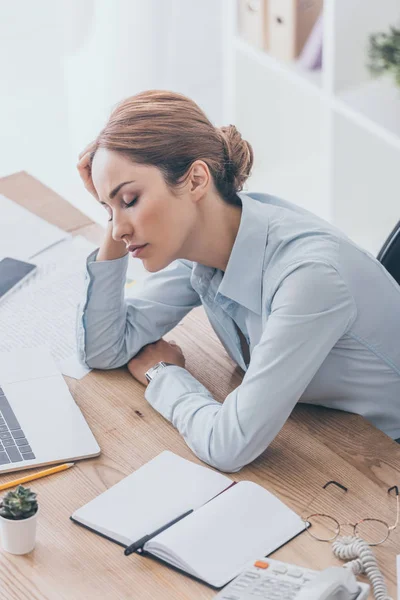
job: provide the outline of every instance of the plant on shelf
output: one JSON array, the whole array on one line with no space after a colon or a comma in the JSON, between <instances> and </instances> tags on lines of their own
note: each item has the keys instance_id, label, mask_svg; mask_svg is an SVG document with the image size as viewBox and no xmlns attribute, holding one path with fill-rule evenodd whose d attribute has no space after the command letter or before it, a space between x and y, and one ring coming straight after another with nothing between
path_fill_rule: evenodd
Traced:
<instances>
[{"instance_id":1,"label":"plant on shelf","mask_svg":"<svg viewBox=\"0 0 400 600\"><path fill-rule=\"evenodd\" d=\"M34 515L38 509L38 504L36 499L37 495L28 488L25 488L20 484L15 491L10 491L5 495L0 504L0 514L3 518L15 520L26 519Z\"/></svg>"},{"instance_id":2,"label":"plant on shelf","mask_svg":"<svg viewBox=\"0 0 400 600\"><path fill-rule=\"evenodd\" d=\"M389 33L382 32L369 35L369 42L368 55L369 61L367 66L371 74L376 77L380 76L387 73L394 77L396 85L400 87L400 29L391 26Z\"/></svg>"},{"instance_id":3,"label":"plant on shelf","mask_svg":"<svg viewBox=\"0 0 400 600\"><path fill-rule=\"evenodd\" d=\"M33 492L28 488L19 485L15 491L8 492L3 498L0 503L0 534L1 544L4 550L13 554L25 554L31 552L35 546L36 536L36 526L38 510L37 494Z\"/></svg>"}]
</instances>

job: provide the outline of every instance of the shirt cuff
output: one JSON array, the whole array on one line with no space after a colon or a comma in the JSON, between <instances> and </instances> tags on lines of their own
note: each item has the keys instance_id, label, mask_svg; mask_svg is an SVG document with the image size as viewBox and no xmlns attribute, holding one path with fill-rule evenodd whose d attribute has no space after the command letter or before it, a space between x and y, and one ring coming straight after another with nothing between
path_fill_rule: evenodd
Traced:
<instances>
[{"instance_id":1,"label":"shirt cuff","mask_svg":"<svg viewBox=\"0 0 400 600\"><path fill-rule=\"evenodd\" d=\"M216 402L212 397L209 391L185 369L179 366L171 365L160 370L147 387L145 393L145 398L153 407L169 421L173 421L174 413L180 403L187 399L189 396L198 395L203 398L211 399Z\"/></svg>"},{"instance_id":2,"label":"shirt cuff","mask_svg":"<svg viewBox=\"0 0 400 600\"><path fill-rule=\"evenodd\" d=\"M87 267L88 293L88 304L90 300L90 309L101 310L110 310L120 307L124 296L124 289L128 264L128 255L116 259L104 261L95 261L99 250L97 249L88 256L86 265Z\"/></svg>"}]
</instances>

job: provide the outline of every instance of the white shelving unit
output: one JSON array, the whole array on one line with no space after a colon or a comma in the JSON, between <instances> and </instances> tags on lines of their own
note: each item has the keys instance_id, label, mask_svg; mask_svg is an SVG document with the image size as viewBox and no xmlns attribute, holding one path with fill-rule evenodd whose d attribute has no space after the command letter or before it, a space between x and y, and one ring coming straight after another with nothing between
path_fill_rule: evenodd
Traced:
<instances>
[{"instance_id":1,"label":"white shelving unit","mask_svg":"<svg viewBox=\"0 0 400 600\"><path fill-rule=\"evenodd\" d=\"M321 71L305 71L295 63L285 63L252 46L234 33L230 85L234 100L232 119L244 137L252 143L255 154L255 165L247 189L275 194L297 203L331 221L373 254L377 253L388 234L400 217L400 89L389 79L372 80L366 68L368 37L370 33L387 30L390 25L398 25L400 20L400 0L324 0L323 67Z\"/></svg>"}]
</instances>

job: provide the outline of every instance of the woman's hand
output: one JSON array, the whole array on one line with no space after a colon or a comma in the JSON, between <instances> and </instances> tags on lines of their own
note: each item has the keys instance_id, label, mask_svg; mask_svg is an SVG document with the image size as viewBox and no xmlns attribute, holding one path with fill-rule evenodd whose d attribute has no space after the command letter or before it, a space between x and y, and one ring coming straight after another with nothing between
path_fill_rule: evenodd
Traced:
<instances>
[{"instance_id":1,"label":"woman's hand","mask_svg":"<svg viewBox=\"0 0 400 600\"><path fill-rule=\"evenodd\" d=\"M160 338L157 342L144 346L136 356L129 361L128 365L128 369L132 376L144 385L148 384L145 374L149 369L161 361L185 368L185 358L181 349L174 341L168 342Z\"/></svg>"},{"instance_id":2,"label":"woman's hand","mask_svg":"<svg viewBox=\"0 0 400 600\"><path fill-rule=\"evenodd\" d=\"M110 221L107 226L104 238L96 258L97 261L104 261L117 259L127 255L126 243L122 241L115 241L112 236L113 230L112 221ZM90 156L94 149L95 145L92 141L80 154L77 168L85 187L90 194L99 202L99 198L97 192L94 186L91 174L90 160Z\"/></svg>"},{"instance_id":3,"label":"woman's hand","mask_svg":"<svg viewBox=\"0 0 400 600\"><path fill-rule=\"evenodd\" d=\"M90 155L94 148L94 143L92 142L80 153L79 157L79 161L77 165L77 169L87 191L97 200L99 200L98 195L95 188L93 184L91 173L90 162Z\"/></svg>"},{"instance_id":4,"label":"woman's hand","mask_svg":"<svg viewBox=\"0 0 400 600\"><path fill-rule=\"evenodd\" d=\"M127 254L127 250L125 242L121 241L115 241L113 238L113 231L112 220L107 225L107 226L103 240L98 252L97 256L96 261L103 261L119 259Z\"/></svg>"}]
</instances>

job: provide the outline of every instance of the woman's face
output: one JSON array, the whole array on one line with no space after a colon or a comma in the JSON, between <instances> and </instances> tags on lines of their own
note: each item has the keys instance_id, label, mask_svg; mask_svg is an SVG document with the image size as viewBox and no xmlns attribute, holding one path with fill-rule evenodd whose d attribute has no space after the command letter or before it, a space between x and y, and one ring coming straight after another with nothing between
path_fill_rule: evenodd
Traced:
<instances>
[{"instance_id":1,"label":"woman's face","mask_svg":"<svg viewBox=\"0 0 400 600\"><path fill-rule=\"evenodd\" d=\"M101 148L96 151L92 165L92 178L100 201L107 211L112 222L112 236L117 241L124 241L132 256L140 258L148 271L155 272L165 267L176 259L185 256L185 248L188 244L191 231L195 224L196 212L195 204L185 189L179 190L179 195L174 195L167 186L160 170L156 167L135 163L118 153Z\"/></svg>"}]
</instances>

